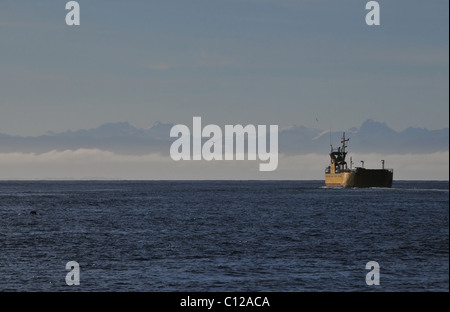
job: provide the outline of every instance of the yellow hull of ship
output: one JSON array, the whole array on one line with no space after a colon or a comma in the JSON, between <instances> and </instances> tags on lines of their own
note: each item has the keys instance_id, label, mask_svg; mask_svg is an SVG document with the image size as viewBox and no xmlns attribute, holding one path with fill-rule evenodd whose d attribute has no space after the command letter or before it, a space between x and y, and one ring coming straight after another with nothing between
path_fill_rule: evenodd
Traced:
<instances>
[{"instance_id":1,"label":"yellow hull of ship","mask_svg":"<svg viewBox=\"0 0 450 312\"><path fill-rule=\"evenodd\" d=\"M325 184L328 186L336 186L349 187L353 187L355 184L355 172L344 172L340 173L333 173L325 174Z\"/></svg>"}]
</instances>

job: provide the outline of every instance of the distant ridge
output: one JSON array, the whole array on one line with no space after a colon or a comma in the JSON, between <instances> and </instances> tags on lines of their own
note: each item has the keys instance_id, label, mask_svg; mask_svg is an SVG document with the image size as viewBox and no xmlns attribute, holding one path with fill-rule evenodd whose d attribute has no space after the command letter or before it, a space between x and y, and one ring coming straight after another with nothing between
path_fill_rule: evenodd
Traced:
<instances>
[{"instance_id":1,"label":"distant ridge","mask_svg":"<svg viewBox=\"0 0 450 312\"><path fill-rule=\"evenodd\" d=\"M170 146L174 139L169 136L173 124L156 122L148 129L137 128L126 122L104 123L96 128L62 132L58 133L52 132L36 137L25 137L0 134L0 153L22 152L27 153L42 153L54 150L73 150L81 148L95 148L125 154L140 154L155 153L168 154ZM431 130L410 127L400 132L395 131L384 123L368 119L359 127L351 127L344 131L350 139L348 144L350 152L355 153L413 154L430 153L449 150L449 129ZM330 136L329 131L298 126L293 126L279 131L279 152L286 154L303 154L314 153L327 154L330 148ZM337 147L343 131L333 131L331 135L333 145Z\"/></svg>"}]
</instances>

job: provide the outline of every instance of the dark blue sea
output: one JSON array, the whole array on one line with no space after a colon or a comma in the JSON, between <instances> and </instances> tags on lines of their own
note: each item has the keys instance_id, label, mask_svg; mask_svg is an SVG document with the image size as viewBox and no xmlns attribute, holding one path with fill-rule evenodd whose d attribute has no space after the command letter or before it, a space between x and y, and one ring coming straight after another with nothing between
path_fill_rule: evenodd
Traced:
<instances>
[{"instance_id":1,"label":"dark blue sea","mask_svg":"<svg viewBox=\"0 0 450 312\"><path fill-rule=\"evenodd\" d=\"M0 291L35 292L83 291L132 292L358 292L449 291L449 181L395 181L392 188L372 189L325 189L323 181L1 181L0 186ZM79 263L79 285L68 285L65 278L72 271L65 267L70 260ZM365 277L372 271L365 267L370 260L379 264L379 285L368 285Z\"/></svg>"}]
</instances>

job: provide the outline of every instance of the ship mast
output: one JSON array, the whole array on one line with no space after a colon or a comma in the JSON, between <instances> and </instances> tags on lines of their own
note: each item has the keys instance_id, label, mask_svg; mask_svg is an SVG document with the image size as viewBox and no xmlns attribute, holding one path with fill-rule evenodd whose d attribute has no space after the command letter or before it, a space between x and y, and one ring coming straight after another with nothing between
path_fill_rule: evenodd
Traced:
<instances>
[{"instance_id":1,"label":"ship mast","mask_svg":"<svg viewBox=\"0 0 450 312\"><path fill-rule=\"evenodd\" d=\"M347 147L345 143L350 140L348 139L346 139L345 136L345 132L343 132L343 136L341 140L342 145L342 149L341 152L344 153L345 153L345 148Z\"/></svg>"}]
</instances>

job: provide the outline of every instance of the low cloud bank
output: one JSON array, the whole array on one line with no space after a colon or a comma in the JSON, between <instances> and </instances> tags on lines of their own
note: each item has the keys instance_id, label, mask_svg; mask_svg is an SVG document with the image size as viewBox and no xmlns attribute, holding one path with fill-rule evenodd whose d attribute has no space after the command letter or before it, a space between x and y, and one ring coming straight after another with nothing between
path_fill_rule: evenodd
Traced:
<instances>
[{"instance_id":1,"label":"low cloud bank","mask_svg":"<svg viewBox=\"0 0 450 312\"><path fill-rule=\"evenodd\" d=\"M123 155L108 151L96 149L76 149L78 150L52 151L43 154L27 153L0 153L0 179L4 180L89 179L161 180L188 180L209 179L214 180L253 179L324 180L324 170L329 162L328 155L311 154L290 156L280 154L278 168L272 172L260 172L258 168L260 162L247 160L221 161L173 161L170 157L159 154L135 155ZM365 168L381 168L381 159L385 159L385 168L394 168L394 180L449 180L449 151L426 154L383 155L377 154L351 154L355 167L360 165L363 159Z\"/></svg>"}]
</instances>

